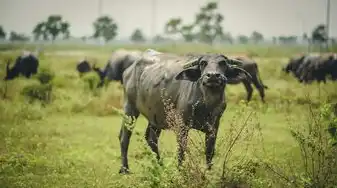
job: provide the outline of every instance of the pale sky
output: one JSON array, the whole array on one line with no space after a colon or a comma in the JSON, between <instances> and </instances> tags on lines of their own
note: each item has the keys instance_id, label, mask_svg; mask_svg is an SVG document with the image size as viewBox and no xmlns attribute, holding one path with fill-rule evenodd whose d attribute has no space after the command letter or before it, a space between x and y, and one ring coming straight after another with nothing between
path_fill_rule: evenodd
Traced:
<instances>
[{"instance_id":1,"label":"pale sky","mask_svg":"<svg viewBox=\"0 0 337 188\"><path fill-rule=\"evenodd\" d=\"M225 31L231 32L234 37L240 34L250 35L252 31L256 30L262 33L267 37L282 35L300 35L304 32L310 33L313 27L320 23L325 23L326 19L326 6L327 0L217 0L220 2L219 7L225 18L223 25ZM71 23L71 31L72 36L87 36L93 34L92 23L97 17L99 13L99 0L0 0L0 23L7 32L11 30L30 34L35 24L40 21L46 19L49 14L61 14L63 18ZM119 28L117 38L122 38L129 37L132 32L135 28L141 28L146 36L152 35L152 1L156 1L155 34L163 33L164 23L172 17L180 17L187 23L193 21L195 15L199 8L207 2L207 0L101 0L103 4L102 9L102 14L106 14L112 17L117 23ZM331 0L330 25L330 35L337 37L337 0Z\"/></svg>"}]
</instances>

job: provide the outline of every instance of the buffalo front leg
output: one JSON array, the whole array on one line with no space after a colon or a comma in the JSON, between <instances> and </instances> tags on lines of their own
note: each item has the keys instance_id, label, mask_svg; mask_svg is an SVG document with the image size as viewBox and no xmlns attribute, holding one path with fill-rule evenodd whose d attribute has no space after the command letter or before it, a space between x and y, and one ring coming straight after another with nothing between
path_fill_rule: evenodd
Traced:
<instances>
[{"instance_id":1,"label":"buffalo front leg","mask_svg":"<svg viewBox=\"0 0 337 188\"><path fill-rule=\"evenodd\" d=\"M126 103L124 110L127 116L132 118L131 119L131 122L128 122L130 121L124 118L122 122L121 128L119 136L120 145L121 151L122 168L118 172L124 174L129 173L128 158L127 153L128 155L128 149L131 135L132 135L133 124L134 124L139 115L139 111L132 105L130 103Z\"/></svg>"},{"instance_id":2,"label":"buffalo front leg","mask_svg":"<svg viewBox=\"0 0 337 188\"><path fill-rule=\"evenodd\" d=\"M188 134L188 130L180 130L182 131L178 132L177 138L178 146L178 166L180 167L185 158L185 152L187 145Z\"/></svg>"},{"instance_id":3,"label":"buffalo front leg","mask_svg":"<svg viewBox=\"0 0 337 188\"><path fill-rule=\"evenodd\" d=\"M205 147L206 147L205 151L206 159L207 169L209 170L211 169L213 164L212 165L212 161L214 154L215 150L215 146L217 134L218 129L214 129L216 130L213 130L206 132L205 139Z\"/></svg>"},{"instance_id":4,"label":"buffalo front leg","mask_svg":"<svg viewBox=\"0 0 337 188\"><path fill-rule=\"evenodd\" d=\"M156 153L156 157L159 162L160 158L158 146L158 140L161 133L161 129L156 128L149 123L147 129L146 128L145 138L148 144L153 152Z\"/></svg>"}]
</instances>

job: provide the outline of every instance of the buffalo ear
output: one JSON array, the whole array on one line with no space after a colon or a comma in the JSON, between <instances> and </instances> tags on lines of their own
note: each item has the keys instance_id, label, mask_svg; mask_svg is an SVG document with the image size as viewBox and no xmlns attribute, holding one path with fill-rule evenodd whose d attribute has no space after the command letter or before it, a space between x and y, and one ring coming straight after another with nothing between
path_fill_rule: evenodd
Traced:
<instances>
[{"instance_id":1,"label":"buffalo ear","mask_svg":"<svg viewBox=\"0 0 337 188\"><path fill-rule=\"evenodd\" d=\"M228 83L235 82L244 78L248 78L246 79L250 80L252 79L252 77L248 72L243 69L236 66L231 66L226 72L226 76L228 79Z\"/></svg>"},{"instance_id":2,"label":"buffalo ear","mask_svg":"<svg viewBox=\"0 0 337 188\"><path fill-rule=\"evenodd\" d=\"M177 80L188 80L194 82L198 80L201 76L201 72L199 68L187 68L189 69L185 69L176 75L175 78Z\"/></svg>"}]
</instances>

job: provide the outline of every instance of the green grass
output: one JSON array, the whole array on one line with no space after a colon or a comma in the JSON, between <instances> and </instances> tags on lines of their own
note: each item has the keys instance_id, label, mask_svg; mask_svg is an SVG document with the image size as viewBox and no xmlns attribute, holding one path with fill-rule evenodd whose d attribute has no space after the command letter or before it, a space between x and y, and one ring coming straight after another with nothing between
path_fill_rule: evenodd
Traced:
<instances>
[{"instance_id":1,"label":"green grass","mask_svg":"<svg viewBox=\"0 0 337 188\"><path fill-rule=\"evenodd\" d=\"M52 102L46 105L39 102L28 103L27 97L19 93L26 87L38 82L34 79L28 80L22 78L6 83L0 82L0 89L1 98L5 93L6 97L0 100L0 187L149 187L159 178L166 187L176 187L169 182L181 175L175 171L176 157L176 142L174 133L170 131L163 131L159 143L159 148L165 165L158 170L144 138L146 121L142 116L138 119L131 140L129 151L129 162L132 174L125 176L117 174L120 167L120 150L118 136L122 119L111 107L122 108L122 88L119 83L112 83L106 88L93 92L89 89L85 79L80 79L75 69L76 61L84 57L81 53L71 54L71 50L77 50L90 57L97 58L99 66L103 67L113 49L118 47L86 47L53 46L46 48L45 53L41 60L41 66L50 68L54 73ZM294 168L300 169L300 157L298 145L290 134L290 126L306 126L309 117L308 104L314 104L315 108L326 102L337 102L337 83L302 85L295 80L292 76L283 74L280 69L290 55L298 53L302 49L260 48L245 47L245 46L229 48L210 48L206 46L180 46L175 47L169 46L152 47L160 50L181 53L192 51L207 51L228 52L229 54L254 52L258 54L257 60L262 80L270 89L266 91L266 104L262 104L256 90L254 90L253 101L247 106L240 103L247 97L243 85L231 85L227 87L226 92L228 103L227 109L222 118L216 147L217 151L213 160L215 165L212 171L207 173L211 180L217 181L221 170L225 152L233 126L238 129L251 112L255 112L248 124L246 139L242 138L234 148L232 164L236 162L236 158L247 154L248 159L272 159L279 162L289 159L294 163ZM203 145L203 135L192 130L190 144L200 148L193 157L201 160L199 165L203 166L204 162ZM264 179L254 183L256 187L265 187L270 182L274 188L280 186L277 181L272 181L268 174L265 170L260 170L258 177ZM18 53L11 51L1 53L0 76L4 76L5 65L3 60ZM251 144L246 152L245 147L247 140ZM6 47L15 50L16 46ZM139 49L149 48L144 46Z\"/></svg>"}]
</instances>

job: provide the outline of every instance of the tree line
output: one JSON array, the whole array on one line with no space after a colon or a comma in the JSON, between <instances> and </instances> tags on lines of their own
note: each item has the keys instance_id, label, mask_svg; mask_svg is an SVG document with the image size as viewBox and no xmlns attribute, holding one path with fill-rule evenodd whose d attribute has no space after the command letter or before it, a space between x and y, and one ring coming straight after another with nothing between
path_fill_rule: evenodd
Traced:
<instances>
[{"instance_id":1,"label":"tree line","mask_svg":"<svg viewBox=\"0 0 337 188\"><path fill-rule=\"evenodd\" d=\"M217 2L210 2L203 5L196 14L193 23L186 23L179 17L172 18L168 20L164 27L164 33L168 36L172 37L176 36L185 41L186 42L200 42L209 44L213 44L215 42L228 43L232 44L236 41L242 44L252 43L256 44L264 41L264 35L258 31L253 31L250 36L240 35L235 39L229 32L225 32L223 26L224 16L219 11ZM70 35L70 30L71 24L63 19L61 15L51 15L46 19L36 24L32 31L32 33L34 40L53 41L60 38L65 39L69 39ZM85 36L81 37L83 41L89 38L98 39L102 39L106 42L113 40L118 34L118 26L115 20L109 16L105 15L98 18L92 23L94 31L91 36ZM320 24L313 29L310 36L306 32L301 36L303 40L309 43L318 43L320 44L328 42L327 30L325 24ZM274 44L296 44L300 37L296 36L279 36L271 38ZM141 43L147 41L141 29L136 28L130 37L130 40L134 42ZM8 37L10 41L26 41L30 39L29 36L11 31ZM6 38L6 33L3 27L0 25L0 39ZM165 37L158 35L152 39L156 42L165 40ZM331 39L332 44L337 42Z\"/></svg>"}]
</instances>

